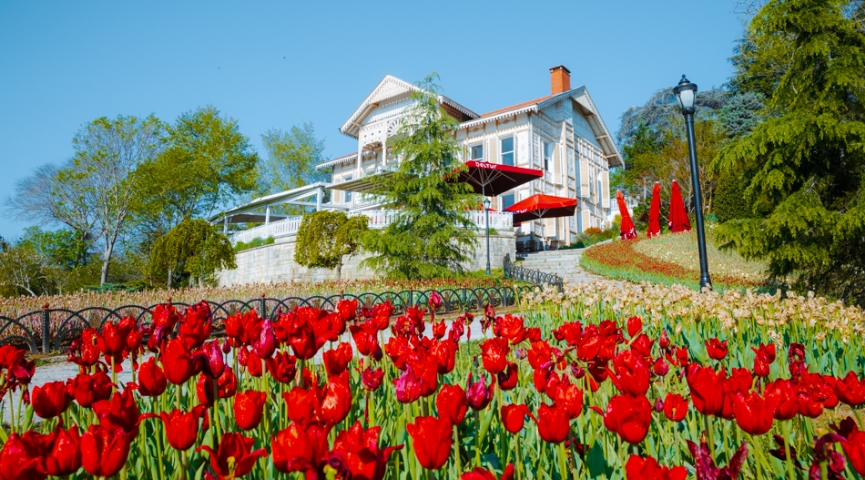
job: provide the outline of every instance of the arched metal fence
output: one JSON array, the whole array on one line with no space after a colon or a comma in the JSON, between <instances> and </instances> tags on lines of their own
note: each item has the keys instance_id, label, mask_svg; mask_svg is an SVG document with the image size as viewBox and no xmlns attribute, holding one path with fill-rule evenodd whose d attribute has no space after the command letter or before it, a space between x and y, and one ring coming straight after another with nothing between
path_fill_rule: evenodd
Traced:
<instances>
[{"instance_id":1,"label":"arched metal fence","mask_svg":"<svg viewBox=\"0 0 865 480\"><path fill-rule=\"evenodd\" d=\"M299 306L310 306L334 311L338 302L343 299L358 301L358 310L388 301L395 307L393 315L402 315L411 306L428 306L430 295L435 291L441 296L442 305L436 310L436 314L447 314L480 309L488 303L495 307L505 307L519 304L520 300L534 286L503 286L499 287L460 288L433 290L411 290L396 292L345 294L328 296L292 297L281 299L263 297L247 300L229 300L221 302L208 302L214 317L214 333L219 333L223 328L223 320L228 316L253 309L270 319ZM47 303L42 309L26 313L15 318L0 315L0 345L13 344L34 352L45 352L58 351L69 345L86 328L91 327L99 329L107 322L130 316L140 325L149 325L154 310L158 304L148 306L128 305L112 308L94 306L75 311L66 309L52 309ZM190 305L177 302L171 304L181 311Z\"/></svg>"},{"instance_id":2,"label":"arched metal fence","mask_svg":"<svg viewBox=\"0 0 865 480\"><path fill-rule=\"evenodd\" d=\"M556 287L560 293L563 291L564 279L556 275L526 268L519 266L511 262L509 254L506 254L503 259L503 269L505 277L509 277L526 282L538 285L548 284Z\"/></svg>"}]
</instances>

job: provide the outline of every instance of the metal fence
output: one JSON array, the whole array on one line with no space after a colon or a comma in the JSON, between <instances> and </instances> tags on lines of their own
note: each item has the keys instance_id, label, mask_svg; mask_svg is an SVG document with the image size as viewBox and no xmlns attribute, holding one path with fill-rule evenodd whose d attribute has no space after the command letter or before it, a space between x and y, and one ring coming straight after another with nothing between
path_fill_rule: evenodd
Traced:
<instances>
[{"instance_id":1,"label":"metal fence","mask_svg":"<svg viewBox=\"0 0 865 480\"><path fill-rule=\"evenodd\" d=\"M563 286L564 282L563 278L556 275L522 267L511 262L509 254L506 254L503 259L503 269L505 277L509 277L526 282L538 285L548 284L556 287L560 293L563 291Z\"/></svg>"},{"instance_id":2,"label":"metal fence","mask_svg":"<svg viewBox=\"0 0 865 480\"><path fill-rule=\"evenodd\" d=\"M393 315L402 315L411 306L427 306L432 292L438 292L442 299L442 305L436 310L436 314L447 314L480 309L489 304L495 307L504 307L517 305L524 294L531 291L532 286L504 286L483 288L462 288L435 290L411 290L396 292L345 294L328 296L294 297L279 299L262 297L248 300L229 300L222 302L207 301L213 314L215 335L223 330L223 320L228 316L253 309L271 319L298 306L310 306L334 311L339 300L357 299L359 312L362 308L389 301L395 307ZM33 311L14 318L0 315L0 345L11 344L26 348L35 353L41 351L47 353L65 348L86 328L92 327L100 330L105 323L129 316L133 317L139 325L148 325L157 304L149 306L127 305L111 309L94 306L75 311L66 309L52 309L46 303L41 310ZM185 303L171 303L181 311L190 305Z\"/></svg>"}]
</instances>

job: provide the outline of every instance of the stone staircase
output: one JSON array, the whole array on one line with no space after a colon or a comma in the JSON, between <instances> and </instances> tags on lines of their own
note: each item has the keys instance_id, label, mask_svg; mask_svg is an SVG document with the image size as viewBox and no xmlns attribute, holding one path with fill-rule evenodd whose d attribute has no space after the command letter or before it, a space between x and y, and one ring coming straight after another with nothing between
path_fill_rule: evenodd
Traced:
<instances>
[{"instance_id":1,"label":"stone staircase","mask_svg":"<svg viewBox=\"0 0 865 480\"><path fill-rule=\"evenodd\" d=\"M599 280L604 278L585 271L580 265L580 258L585 249L566 249L568 250L547 251L522 254L526 258L517 264L525 268L558 275L564 279L566 283L587 282Z\"/></svg>"}]
</instances>

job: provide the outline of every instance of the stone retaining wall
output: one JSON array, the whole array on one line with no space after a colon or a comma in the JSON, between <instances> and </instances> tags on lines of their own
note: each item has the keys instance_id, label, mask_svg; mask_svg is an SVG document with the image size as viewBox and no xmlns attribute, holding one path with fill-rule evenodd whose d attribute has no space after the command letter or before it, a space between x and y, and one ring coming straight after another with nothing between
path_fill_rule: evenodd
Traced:
<instances>
[{"instance_id":1,"label":"stone retaining wall","mask_svg":"<svg viewBox=\"0 0 865 480\"><path fill-rule=\"evenodd\" d=\"M332 281L337 280L336 270L312 269L298 265L294 262L295 236L276 238L275 243L238 252L236 256L237 269L223 271L218 274L220 286L226 286L256 283L308 282ZM511 258L515 257L515 241L513 233L501 233L490 236L490 256L491 268L501 267L504 254L510 254ZM378 277L374 271L360 268L359 264L368 255L355 255L346 259L341 276L341 280L372 279ZM485 238L480 236L478 246L470 263L464 266L469 270L482 270L486 267Z\"/></svg>"}]
</instances>

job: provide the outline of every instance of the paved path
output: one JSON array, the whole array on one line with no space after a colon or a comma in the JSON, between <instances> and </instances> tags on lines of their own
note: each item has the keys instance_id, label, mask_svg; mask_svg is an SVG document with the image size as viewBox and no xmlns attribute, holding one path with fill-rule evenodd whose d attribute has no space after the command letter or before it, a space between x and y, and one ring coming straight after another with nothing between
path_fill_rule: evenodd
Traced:
<instances>
[{"instance_id":1,"label":"paved path","mask_svg":"<svg viewBox=\"0 0 865 480\"><path fill-rule=\"evenodd\" d=\"M586 249L567 249L565 250L549 251L530 253L526 254L526 259L522 261L520 265L526 268L557 275L563 278L567 283L589 282L603 280L603 277L590 273L583 269L580 264L580 258Z\"/></svg>"}]
</instances>

